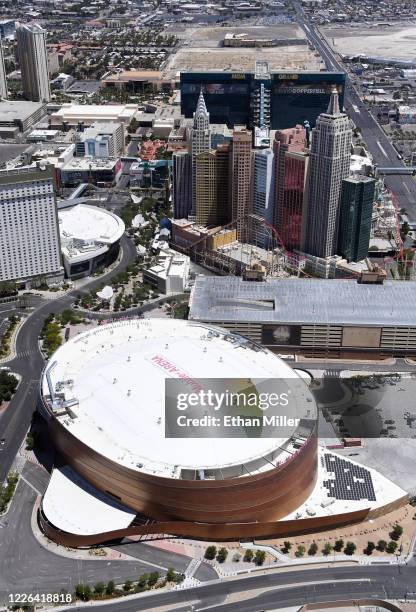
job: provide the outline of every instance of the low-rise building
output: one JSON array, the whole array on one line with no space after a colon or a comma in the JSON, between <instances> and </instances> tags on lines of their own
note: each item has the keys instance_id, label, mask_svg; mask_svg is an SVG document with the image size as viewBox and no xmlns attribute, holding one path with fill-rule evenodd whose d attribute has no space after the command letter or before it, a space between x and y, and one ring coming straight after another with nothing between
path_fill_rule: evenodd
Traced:
<instances>
[{"instance_id":1,"label":"low-rise building","mask_svg":"<svg viewBox=\"0 0 416 612\"><path fill-rule=\"evenodd\" d=\"M156 263L154 265L143 272L143 281L148 283L154 287L159 293L169 294L178 293L183 293L187 285L189 279L190 265L190 258L183 254L168 248L159 252Z\"/></svg>"},{"instance_id":2,"label":"low-rise building","mask_svg":"<svg viewBox=\"0 0 416 612\"><path fill-rule=\"evenodd\" d=\"M24 132L32 125L38 122L46 115L47 109L46 104L39 102L2 100L0 103L0 127L18 128L20 132Z\"/></svg>"},{"instance_id":3,"label":"low-rise building","mask_svg":"<svg viewBox=\"0 0 416 612\"><path fill-rule=\"evenodd\" d=\"M58 135L60 133L59 130L38 129L34 129L26 137L29 142L53 141Z\"/></svg>"},{"instance_id":4,"label":"low-rise building","mask_svg":"<svg viewBox=\"0 0 416 612\"><path fill-rule=\"evenodd\" d=\"M60 180L61 186L76 186L81 182L90 182L95 185L102 186L112 186L117 181L122 170L121 160L117 158L75 157L70 159L60 168L58 173Z\"/></svg>"},{"instance_id":5,"label":"low-rise building","mask_svg":"<svg viewBox=\"0 0 416 612\"><path fill-rule=\"evenodd\" d=\"M130 183L131 187L144 188L153 188L160 189L164 187L169 176L169 169L172 161L167 160L156 160L146 161L142 160L137 162L132 163L130 167Z\"/></svg>"},{"instance_id":6,"label":"low-rise building","mask_svg":"<svg viewBox=\"0 0 416 612\"><path fill-rule=\"evenodd\" d=\"M84 277L90 275L99 269L111 264L118 257L120 240L125 230L124 222L116 215L104 209L83 204L79 204L68 208L58 210L59 227L64 267L66 277L73 279Z\"/></svg>"},{"instance_id":7,"label":"low-rise building","mask_svg":"<svg viewBox=\"0 0 416 612\"><path fill-rule=\"evenodd\" d=\"M118 89L125 89L133 93L136 92L142 92L152 88L154 91L162 89L171 89L171 82L163 79L161 72L149 70L128 70L106 77L103 81L104 87L112 87Z\"/></svg>"},{"instance_id":8,"label":"low-rise building","mask_svg":"<svg viewBox=\"0 0 416 612\"><path fill-rule=\"evenodd\" d=\"M402 124L412 124L416 123L416 106L403 105L399 107L398 111L399 123Z\"/></svg>"},{"instance_id":9,"label":"low-rise building","mask_svg":"<svg viewBox=\"0 0 416 612\"><path fill-rule=\"evenodd\" d=\"M86 155L96 157L114 157L122 154L124 149L124 125L117 122L110 122L106 123L96 122L84 131L77 133L77 139L75 147L76 156L82 157Z\"/></svg>"},{"instance_id":10,"label":"low-rise building","mask_svg":"<svg viewBox=\"0 0 416 612\"><path fill-rule=\"evenodd\" d=\"M73 84L75 80L73 76L65 73L59 73L51 82L51 86L52 90L56 90L67 91L71 84Z\"/></svg>"},{"instance_id":11,"label":"low-rise building","mask_svg":"<svg viewBox=\"0 0 416 612\"><path fill-rule=\"evenodd\" d=\"M416 317L413 307L416 293L416 282L409 281L405 283L390 281L383 282L383 274L363 271L358 280L316 279L281 279L271 278L261 282L246 281L239 277L197 276L191 295L189 319L218 325L247 337L251 340L279 353L298 353L320 357L352 358L365 355L383 357L416 355Z\"/></svg>"},{"instance_id":12,"label":"low-rise building","mask_svg":"<svg viewBox=\"0 0 416 612\"><path fill-rule=\"evenodd\" d=\"M77 126L82 122L85 126L89 126L97 122L117 122L128 125L136 114L138 106L134 104L117 104L95 105L83 105L79 104L65 103L57 112L53 112L50 117L51 127L59 129L63 126Z\"/></svg>"}]
</instances>

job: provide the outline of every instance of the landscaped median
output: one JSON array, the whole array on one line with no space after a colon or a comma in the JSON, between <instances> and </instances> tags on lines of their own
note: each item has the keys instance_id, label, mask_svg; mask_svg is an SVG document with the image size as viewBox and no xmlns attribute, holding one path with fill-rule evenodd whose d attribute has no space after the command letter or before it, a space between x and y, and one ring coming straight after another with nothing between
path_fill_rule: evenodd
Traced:
<instances>
[{"instance_id":1,"label":"landscaped median","mask_svg":"<svg viewBox=\"0 0 416 612\"><path fill-rule=\"evenodd\" d=\"M18 386L19 382L17 377L6 370L0 370L0 412L4 407L2 402L9 402L12 398Z\"/></svg>"},{"instance_id":2,"label":"landscaped median","mask_svg":"<svg viewBox=\"0 0 416 612\"><path fill-rule=\"evenodd\" d=\"M12 349L12 343L18 327L20 321L20 317L14 315L9 317L8 321L8 325L6 330L3 334L0 339L0 362L6 359L11 357Z\"/></svg>"},{"instance_id":3,"label":"landscaped median","mask_svg":"<svg viewBox=\"0 0 416 612\"><path fill-rule=\"evenodd\" d=\"M80 584L76 585L74 595L77 600L83 601L111 599L124 596L175 585L181 583L185 578L184 574L176 572L173 568L169 568L166 573L165 577L161 577L159 572L155 571L147 574L140 575L136 581L126 580L124 584L118 585L112 580L106 583L102 582L98 582L92 587L87 584Z\"/></svg>"},{"instance_id":4,"label":"landscaped median","mask_svg":"<svg viewBox=\"0 0 416 612\"><path fill-rule=\"evenodd\" d=\"M54 315L52 312L45 320L40 335L41 345L41 349L44 355L48 358L59 348L63 341L65 327L69 324L74 325L82 323L84 319L76 313L69 309L65 309L60 315Z\"/></svg>"},{"instance_id":5,"label":"landscaped median","mask_svg":"<svg viewBox=\"0 0 416 612\"><path fill-rule=\"evenodd\" d=\"M19 476L16 472L9 472L7 477L6 484L0 487L0 515L5 514L7 511L10 503L12 499L18 482Z\"/></svg>"}]
</instances>

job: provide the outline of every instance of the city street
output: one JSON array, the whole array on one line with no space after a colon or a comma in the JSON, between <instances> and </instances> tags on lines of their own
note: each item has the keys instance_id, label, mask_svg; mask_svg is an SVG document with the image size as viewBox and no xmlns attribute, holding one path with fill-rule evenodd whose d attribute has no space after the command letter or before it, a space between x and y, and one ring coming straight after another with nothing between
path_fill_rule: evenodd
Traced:
<instances>
[{"instance_id":1,"label":"city street","mask_svg":"<svg viewBox=\"0 0 416 612\"><path fill-rule=\"evenodd\" d=\"M37 481L24 469L24 478L35 482L30 485L22 480L18 483L11 507L6 517L0 517L0 605L7 602L9 593L59 593L62 588L72 593L77 583L87 583L93 586L96 582L112 580L121 583L128 579L136 579L140 574L152 571L160 571L160 566L167 562L174 566L181 562L182 566L187 566L187 557L165 558L157 552L152 556L158 560L157 566L152 567L152 561L107 561L99 558L89 561L59 556L43 547L36 539L31 530L31 517L35 500L42 490L36 490ZM124 552L128 553L125 546Z\"/></svg>"},{"instance_id":2,"label":"city street","mask_svg":"<svg viewBox=\"0 0 416 612\"><path fill-rule=\"evenodd\" d=\"M155 594L141 599L123 599L114 604L94 605L95 611L122 612L137 612L141 610L154 610L160 607L174 606L175 611L183 611L207 609L217 612L231 612L271 610L308 603L370 597L379 597L384 599L405 598L407 593L415 590L416 568L413 564L403 567L382 565L335 567L328 566L300 571L271 572L261 571L252 576L218 582L182 591ZM254 593L252 598L248 592L261 588L261 593ZM227 598L233 594L233 602L227 603ZM68 612L79 608L69 607ZM241 593L240 597L235 595Z\"/></svg>"},{"instance_id":3,"label":"city street","mask_svg":"<svg viewBox=\"0 0 416 612\"><path fill-rule=\"evenodd\" d=\"M400 168L404 167L403 162L398 159L397 152L380 126L362 101L349 79L347 77L344 105L346 111L360 130L363 138L377 166ZM390 175L385 177L385 183L393 192L398 200L399 208L406 209L410 225L416 227L416 182L411 175ZM333 70L345 72L345 69L330 47L327 41L317 30L314 25L306 21L300 2L293 2L297 10L299 24L304 31L307 37L321 55L329 71Z\"/></svg>"},{"instance_id":4,"label":"city street","mask_svg":"<svg viewBox=\"0 0 416 612\"><path fill-rule=\"evenodd\" d=\"M74 300L74 294L89 291L100 285L103 281L108 280L122 271L136 259L136 250L133 243L126 235L121 239L122 257L117 266L110 272L92 280L80 290L75 290L60 298L44 302L25 321L20 329L16 339L16 357L6 364L14 371L21 375L22 381L7 410L0 415L0 437L6 440L4 449L1 454L0 475L0 482L4 481L29 428L38 396L38 382L44 366L44 360L40 353L38 345L38 338L45 318L51 313L59 313L71 306Z\"/></svg>"}]
</instances>

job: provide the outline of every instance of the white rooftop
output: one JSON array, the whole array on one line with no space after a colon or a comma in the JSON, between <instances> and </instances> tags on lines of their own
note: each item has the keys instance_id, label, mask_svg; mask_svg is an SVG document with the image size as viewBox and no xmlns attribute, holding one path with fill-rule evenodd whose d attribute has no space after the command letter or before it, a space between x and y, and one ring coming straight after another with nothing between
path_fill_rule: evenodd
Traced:
<instances>
[{"instance_id":1,"label":"white rooftop","mask_svg":"<svg viewBox=\"0 0 416 612\"><path fill-rule=\"evenodd\" d=\"M78 476L68 465L53 470L47 489L42 501L43 510L50 521L57 527L67 532L79 535L87 535L126 528L130 525L135 517L136 513L118 503L111 498L100 492Z\"/></svg>"},{"instance_id":2,"label":"white rooftop","mask_svg":"<svg viewBox=\"0 0 416 612\"><path fill-rule=\"evenodd\" d=\"M101 158L97 157L75 157L68 159L62 168L63 171L72 171L76 170L80 171L84 170L85 171L92 170L90 171L103 170L112 170L115 166L119 165L119 159L115 157L105 157Z\"/></svg>"},{"instance_id":3,"label":"white rooftop","mask_svg":"<svg viewBox=\"0 0 416 612\"><path fill-rule=\"evenodd\" d=\"M92 256L96 256L96 251L100 251L104 245L106 248L119 240L123 234L125 229L125 224L119 217L105 209L83 204L79 204L70 208L58 210L59 227L61 240L62 250L64 254L68 259L72 259L82 254L88 253Z\"/></svg>"},{"instance_id":4,"label":"white rooftop","mask_svg":"<svg viewBox=\"0 0 416 612\"><path fill-rule=\"evenodd\" d=\"M131 469L174 478L180 478L180 468L209 469L246 465L272 452L284 458L290 454L284 443L292 444L289 438L188 438L165 438L165 379L169 377L261 379L279 377L292 380L290 384L296 398L294 406L302 411L306 401L312 402L310 391L298 374L271 352L251 346L242 338L232 341L229 333L210 326L179 320L154 319L150 320L129 319L104 325L80 334L60 347L50 359L48 370L55 391L58 381L60 390L72 404L69 413L58 417L71 433L97 452ZM44 396L50 395L45 373L42 384ZM273 469L273 464L265 458L260 469ZM314 410L314 403L308 403L309 409Z\"/></svg>"},{"instance_id":5,"label":"white rooftop","mask_svg":"<svg viewBox=\"0 0 416 612\"><path fill-rule=\"evenodd\" d=\"M309 498L297 509L281 520L287 520L305 518L312 516L322 516L333 515L356 511L366 508L375 509L390 504L406 495L406 491L377 471L352 460L344 454L338 454L320 445L318 460L318 478L315 486ZM359 499L338 499L330 494L328 489L324 486L324 482L335 482L334 472L327 472L324 458L326 455L336 460L337 457L345 463L345 470L349 470L353 466L361 466L366 470L374 488L375 500L370 500L363 497Z\"/></svg>"},{"instance_id":6,"label":"white rooftop","mask_svg":"<svg viewBox=\"0 0 416 612\"><path fill-rule=\"evenodd\" d=\"M134 104L119 105L117 104L91 105L64 103L60 110L52 114L52 120L57 119L63 121L79 120L94 121L100 121L104 120L109 121L121 121L126 122L130 121L138 110L138 106Z\"/></svg>"},{"instance_id":7,"label":"white rooftop","mask_svg":"<svg viewBox=\"0 0 416 612\"><path fill-rule=\"evenodd\" d=\"M363 168L371 168L372 166L372 160L368 157L357 155L352 155L351 157L350 170L352 172L359 172L363 170Z\"/></svg>"}]
</instances>

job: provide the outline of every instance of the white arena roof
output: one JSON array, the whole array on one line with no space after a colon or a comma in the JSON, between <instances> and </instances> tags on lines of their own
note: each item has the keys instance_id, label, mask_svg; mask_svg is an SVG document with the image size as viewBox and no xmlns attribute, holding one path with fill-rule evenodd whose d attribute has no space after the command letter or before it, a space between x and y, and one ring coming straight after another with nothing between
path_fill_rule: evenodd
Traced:
<instances>
[{"instance_id":1,"label":"white arena roof","mask_svg":"<svg viewBox=\"0 0 416 612\"><path fill-rule=\"evenodd\" d=\"M71 433L95 451L126 467L151 474L174 478L181 478L181 469L210 469L246 465L257 466L251 471L273 469L273 464L264 457L273 451L281 462L297 450L291 435L286 438L165 438L164 416L165 402L165 381L166 377L219 378L244 378L257 379L280 378L291 379L289 387L295 391L296 407L301 406L299 414L308 418L316 416L312 397L306 384L297 373L271 352L253 346L246 340L218 328L188 321L155 319L149 320L130 319L103 325L83 333L61 346L51 358L42 382L43 395L49 397L48 374L55 392L59 391L71 407L67 410L55 409L56 416ZM305 401L310 402L306 412Z\"/></svg>"},{"instance_id":2,"label":"white arena roof","mask_svg":"<svg viewBox=\"0 0 416 612\"><path fill-rule=\"evenodd\" d=\"M125 224L119 217L105 209L83 204L79 204L72 207L58 210L59 227L63 254L71 262L93 257L105 251L108 247L121 239L125 229Z\"/></svg>"}]
</instances>

